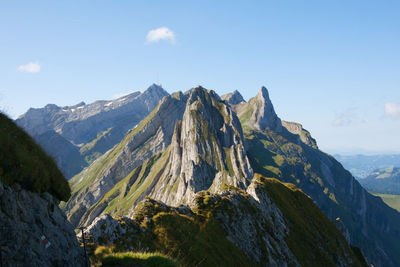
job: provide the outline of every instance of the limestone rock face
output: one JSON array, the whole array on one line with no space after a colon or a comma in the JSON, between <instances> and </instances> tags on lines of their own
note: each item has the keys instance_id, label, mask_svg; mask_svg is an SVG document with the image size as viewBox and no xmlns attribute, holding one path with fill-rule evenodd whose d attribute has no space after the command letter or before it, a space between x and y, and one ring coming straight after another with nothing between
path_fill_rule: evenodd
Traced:
<instances>
[{"instance_id":1,"label":"limestone rock face","mask_svg":"<svg viewBox=\"0 0 400 267\"><path fill-rule=\"evenodd\" d=\"M316 140L311 136L310 132L309 132L303 128L301 124L294 122L290 122L282 120L282 126L291 133L296 135L298 136L300 141L303 142L303 143L315 148L318 148Z\"/></svg>"},{"instance_id":2,"label":"limestone rock face","mask_svg":"<svg viewBox=\"0 0 400 267\"><path fill-rule=\"evenodd\" d=\"M58 206L58 202L50 194L45 193L41 196L35 193L24 190L17 184L10 186L3 185L0 181L0 241L2 248L2 259L4 266L85 266L84 252L78 243L72 226Z\"/></svg>"},{"instance_id":3,"label":"limestone rock face","mask_svg":"<svg viewBox=\"0 0 400 267\"><path fill-rule=\"evenodd\" d=\"M234 109L238 114L239 117L243 118L242 122L243 126L247 126L258 130L263 131L268 128L277 132L281 132L282 128L282 124L280 119L276 114L272 103L269 97L268 91L265 87L261 87L257 95L249 100L246 104L246 102L238 104Z\"/></svg>"},{"instance_id":4,"label":"limestone rock face","mask_svg":"<svg viewBox=\"0 0 400 267\"><path fill-rule=\"evenodd\" d=\"M155 199L160 200L170 205L184 204L192 200L196 192L203 190L219 191L223 185L231 185L244 188L248 185L253 173L245 152L243 140L243 135L240 123L236 115L226 104L221 101L214 91L208 91L199 87L192 90L188 99L182 121L176 124L166 169L150 195Z\"/></svg>"},{"instance_id":5,"label":"limestone rock face","mask_svg":"<svg viewBox=\"0 0 400 267\"><path fill-rule=\"evenodd\" d=\"M284 217L278 207L273 203L265 192L259 192L252 183L247 190L251 197L244 198L242 192L234 190L228 190L220 193L221 197L229 199L232 206L229 211L222 209L218 211L216 216L221 226L227 233L227 239L240 248L250 258L258 262L266 261L268 266L301 266L297 261L295 257L288 247L285 241L285 237L290 233L289 228L286 224ZM249 201L254 208L255 214L248 211L243 204ZM270 228L274 231L264 231ZM198 208L195 205L191 208ZM218 199L218 195L213 196Z\"/></svg>"},{"instance_id":6,"label":"limestone rock face","mask_svg":"<svg viewBox=\"0 0 400 267\"><path fill-rule=\"evenodd\" d=\"M51 103L42 108L31 108L24 114L17 119L15 122L31 135L45 150L49 154L55 158L59 167L66 177L69 178L76 174L96 158L108 150L121 141L127 131L137 124L153 110L161 99L168 94L164 89L154 84L142 93L137 92L109 101L99 101L89 104L82 102L73 106L60 107ZM60 146L66 149L60 154Z\"/></svg>"},{"instance_id":7,"label":"limestone rock face","mask_svg":"<svg viewBox=\"0 0 400 267\"><path fill-rule=\"evenodd\" d=\"M227 101L229 104L234 105L241 104L239 103L245 102L245 101L242 96L238 90L235 90L234 92L226 94L221 96L221 99Z\"/></svg>"}]
</instances>

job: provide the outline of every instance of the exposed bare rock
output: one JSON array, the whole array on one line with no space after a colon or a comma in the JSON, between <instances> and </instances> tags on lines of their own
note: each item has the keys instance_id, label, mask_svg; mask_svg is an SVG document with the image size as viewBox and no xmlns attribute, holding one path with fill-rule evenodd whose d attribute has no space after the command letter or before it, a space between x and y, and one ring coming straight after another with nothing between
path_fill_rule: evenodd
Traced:
<instances>
[{"instance_id":1,"label":"exposed bare rock","mask_svg":"<svg viewBox=\"0 0 400 267\"><path fill-rule=\"evenodd\" d=\"M241 120L243 127L247 126L259 130L263 131L268 128L281 133L282 125L281 121L276 114L272 103L269 97L268 91L263 85L260 89L257 95L249 100L247 103L243 102L235 106L234 108Z\"/></svg>"},{"instance_id":2,"label":"exposed bare rock","mask_svg":"<svg viewBox=\"0 0 400 267\"><path fill-rule=\"evenodd\" d=\"M169 160L167 164L168 172L164 172L160 180L156 185L150 196L171 205L175 205L188 203L193 198L195 193L204 190L216 191L226 184L245 188L254 174L245 153L241 126L236 114L231 111L227 105L220 101L216 93L199 87L192 90L188 99L182 121L176 125L169 156Z\"/></svg>"},{"instance_id":3,"label":"exposed bare rock","mask_svg":"<svg viewBox=\"0 0 400 267\"><path fill-rule=\"evenodd\" d=\"M226 94L221 96L221 99L227 101L229 104L234 105L241 104L239 103L245 102L245 101L242 96L238 90L235 90L234 92Z\"/></svg>"},{"instance_id":4,"label":"exposed bare rock","mask_svg":"<svg viewBox=\"0 0 400 267\"><path fill-rule=\"evenodd\" d=\"M282 120L282 126L288 130L289 132L298 136L301 142L317 149L318 148L316 140L311 136L310 132L304 129L301 124L294 122L290 122Z\"/></svg>"},{"instance_id":5,"label":"exposed bare rock","mask_svg":"<svg viewBox=\"0 0 400 267\"><path fill-rule=\"evenodd\" d=\"M40 196L37 194L23 189L17 184L10 186L3 185L0 180L0 242L2 249L2 263L6 266L85 266L84 252L78 243L73 228L62 211L58 208L58 202L50 194L45 193Z\"/></svg>"}]
</instances>

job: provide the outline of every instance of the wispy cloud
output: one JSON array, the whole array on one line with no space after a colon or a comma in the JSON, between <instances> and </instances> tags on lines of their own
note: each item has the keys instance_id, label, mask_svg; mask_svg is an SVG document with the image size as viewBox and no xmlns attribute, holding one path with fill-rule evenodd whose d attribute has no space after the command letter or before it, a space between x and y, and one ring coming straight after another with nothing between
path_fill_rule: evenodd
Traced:
<instances>
[{"instance_id":1,"label":"wispy cloud","mask_svg":"<svg viewBox=\"0 0 400 267\"><path fill-rule=\"evenodd\" d=\"M150 30L147 34L146 38L146 42L149 43L159 42L161 40L166 40L173 44L175 43L175 34L173 31L166 27L161 27L159 28Z\"/></svg>"},{"instance_id":2,"label":"wispy cloud","mask_svg":"<svg viewBox=\"0 0 400 267\"><path fill-rule=\"evenodd\" d=\"M33 73L37 73L40 72L41 67L38 62L30 62L24 65L19 66L17 70L23 72Z\"/></svg>"},{"instance_id":3,"label":"wispy cloud","mask_svg":"<svg viewBox=\"0 0 400 267\"><path fill-rule=\"evenodd\" d=\"M362 123L366 121L362 119L361 120L357 113L357 108L349 108L345 110L336 114L334 119L332 122L332 126L337 127L344 127L351 126L358 123Z\"/></svg>"},{"instance_id":4,"label":"wispy cloud","mask_svg":"<svg viewBox=\"0 0 400 267\"><path fill-rule=\"evenodd\" d=\"M400 105L399 103L391 102L386 102L384 108L385 116L390 117L396 119L400 119Z\"/></svg>"}]
</instances>

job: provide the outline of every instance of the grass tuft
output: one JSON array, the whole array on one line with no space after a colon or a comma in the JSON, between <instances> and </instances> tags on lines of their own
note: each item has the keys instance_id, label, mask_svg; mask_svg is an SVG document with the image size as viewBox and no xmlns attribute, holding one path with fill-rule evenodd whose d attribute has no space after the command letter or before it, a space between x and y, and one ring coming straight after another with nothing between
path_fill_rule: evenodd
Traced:
<instances>
[{"instance_id":1,"label":"grass tuft","mask_svg":"<svg viewBox=\"0 0 400 267\"><path fill-rule=\"evenodd\" d=\"M140 252L121 252L119 253L114 253L106 254L101 260L103 266L135 266L158 267L175 267L179 266L178 263L173 260L167 256L157 252L152 253Z\"/></svg>"}]
</instances>

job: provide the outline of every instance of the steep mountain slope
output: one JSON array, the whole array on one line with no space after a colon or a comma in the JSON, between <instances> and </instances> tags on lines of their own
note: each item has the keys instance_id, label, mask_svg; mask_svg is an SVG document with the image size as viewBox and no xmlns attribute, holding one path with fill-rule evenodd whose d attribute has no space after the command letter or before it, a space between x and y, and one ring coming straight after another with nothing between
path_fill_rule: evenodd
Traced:
<instances>
[{"instance_id":1,"label":"steep mountain slope","mask_svg":"<svg viewBox=\"0 0 400 267\"><path fill-rule=\"evenodd\" d=\"M391 167L391 168L380 169L373 172L367 177L365 179L359 180L362 186L369 191L376 193L389 194L393 194L400 195L400 168Z\"/></svg>"},{"instance_id":2,"label":"steep mountain slope","mask_svg":"<svg viewBox=\"0 0 400 267\"><path fill-rule=\"evenodd\" d=\"M59 199L67 200L71 194L67 182L51 158L45 154L42 150L31 138L28 134L14 124L11 119L0 113L0 237L1 256L0 260L2 266L84 266L84 254L77 241L72 225L68 222L66 217L58 207Z\"/></svg>"},{"instance_id":3,"label":"steep mountain slope","mask_svg":"<svg viewBox=\"0 0 400 267\"><path fill-rule=\"evenodd\" d=\"M151 114L134 129L127 134L123 141L97 160L93 164L71 180L73 195L65 206L66 213L73 224L88 224L99 215L104 212L109 212L117 214L128 214L134 205L145 197L150 196L171 205L187 203L191 200L196 192L209 189L215 191L227 184L244 188L248 185L253 173L245 153L242 130L239 121L236 116L225 103L221 101L215 93L199 87L188 91L185 95L178 93L172 96L165 97Z\"/></svg>"},{"instance_id":4,"label":"steep mountain slope","mask_svg":"<svg viewBox=\"0 0 400 267\"><path fill-rule=\"evenodd\" d=\"M360 247L371 262L378 266L396 266L400 264L400 243L400 214L387 206L379 199L371 195L361 187L359 183L332 157L318 150L315 140L299 125L295 126L291 123L283 122L279 125L280 121L273 110L271 102L263 87L257 96L246 103L239 104L235 108L244 127L245 136L248 149L247 153L254 171L270 177L275 177L285 182L293 183L310 196L332 221L339 217L349 233L352 244ZM258 114L269 114L267 118L257 119ZM258 104L264 96L265 106Z\"/></svg>"},{"instance_id":5,"label":"steep mountain slope","mask_svg":"<svg viewBox=\"0 0 400 267\"><path fill-rule=\"evenodd\" d=\"M64 107L60 107L53 104L49 104L43 108L36 109L32 108L16 120L16 123L25 129L45 150L49 154L54 157L58 165L66 177L69 178L78 173L97 158L122 140L127 131L133 127L151 112L162 98L169 94L158 85L154 84L142 93L138 92L110 101L98 101L87 105L83 102L74 106Z\"/></svg>"},{"instance_id":6,"label":"steep mountain slope","mask_svg":"<svg viewBox=\"0 0 400 267\"><path fill-rule=\"evenodd\" d=\"M267 179L257 175L246 191L233 187L223 190L219 193L211 193L207 191L198 192L189 206L171 207L161 202L149 199L143 201L135 208L132 219L126 217L115 219L108 215L104 215L96 219L88 228L88 232L97 244L104 245L114 244L114 251L139 250L145 246L151 251L161 251L176 258L185 266L346 266L367 266L358 249L350 247L345 239L332 223L301 190L290 184L285 185L274 179Z\"/></svg>"},{"instance_id":7,"label":"steep mountain slope","mask_svg":"<svg viewBox=\"0 0 400 267\"><path fill-rule=\"evenodd\" d=\"M90 166L74 177L70 181L73 193L65 207L66 213L70 221L75 225L82 224L87 220L91 221L103 211L115 197L122 195L123 196L130 192L135 194L135 198L129 197L135 201L139 198L137 189L145 190L147 184L143 184L143 180L150 174L150 169L152 176L160 167L161 161L157 161L170 144L176 122L182 118L185 108L187 96L181 94L177 94L173 96L166 96L150 114L133 129L129 131L123 140L117 145L95 161ZM123 189L126 194L121 192L119 188L123 183L127 185Z\"/></svg>"}]
</instances>

